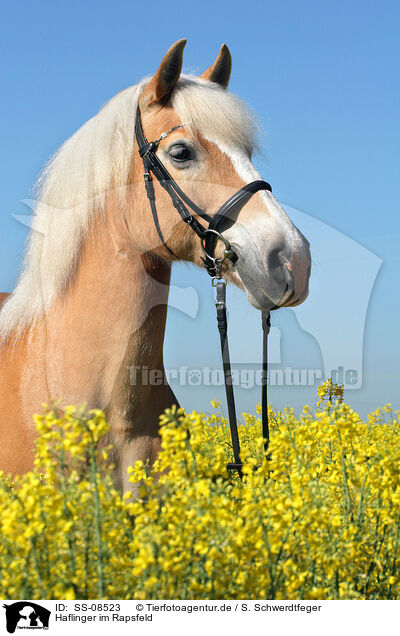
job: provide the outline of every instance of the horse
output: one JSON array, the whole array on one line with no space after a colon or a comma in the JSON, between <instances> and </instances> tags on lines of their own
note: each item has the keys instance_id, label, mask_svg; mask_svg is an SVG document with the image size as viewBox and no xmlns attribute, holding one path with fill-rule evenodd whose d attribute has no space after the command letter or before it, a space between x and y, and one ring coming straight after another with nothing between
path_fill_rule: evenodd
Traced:
<instances>
[{"instance_id":1,"label":"horse","mask_svg":"<svg viewBox=\"0 0 400 636\"><path fill-rule=\"evenodd\" d=\"M9 295L9 293L3 292L4 293L0 293L0 309L5 301Z\"/></svg>"},{"instance_id":2,"label":"horse","mask_svg":"<svg viewBox=\"0 0 400 636\"><path fill-rule=\"evenodd\" d=\"M154 179L157 220L152 218L143 177L143 165L134 136L138 106L146 139L157 139L157 155L186 195L211 216L233 192L259 176L252 162L252 152L258 148L258 123L250 108L227 88L231 72L231 56L227 46L223 44L214 63L200 76L182 74L182 58L186 40L178 40L168 50L155 74L116 94L100 111L65 142L51 159L36 184L37 204L19 281L14 291L5 300L0 313L0 469L16 475L32 469L36 434L32 416L46 402L55 401L104 409L110 425L109 437L114 447L115 486L129 491L127 467L139 459L154 462L160 449L159 415L178 401L164 376L163 345L172 263L181 260L203 266L201 241L176 212L167 191ZM307 296L311 262L309 244L269 191L258 191L221 233L239 256L236 262L224 260L222 276L245 291L250 303L260 310L301 304ZM131 367L158 370L158 383L131 382ZM214 254L220 257L225 245L219 240Z\"/></svg>"}]
</instances>

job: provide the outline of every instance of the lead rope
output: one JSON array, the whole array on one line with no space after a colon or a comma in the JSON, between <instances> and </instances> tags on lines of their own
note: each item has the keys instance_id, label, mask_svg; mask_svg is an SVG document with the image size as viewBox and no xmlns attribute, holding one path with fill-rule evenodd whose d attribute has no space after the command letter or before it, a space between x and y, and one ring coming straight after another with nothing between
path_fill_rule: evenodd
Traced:
<instances>
[{"instance_id":1,"label":"lead rope","mask_svg":"<svg viewBox=\"0 0 400 636\"><path fill-rule=\"evenodd\" d=\"M231 436L234 461L227 464L227 470L236 470L241 480L243 475L242 470L243 464L240 458L240 445L236 414L229 349L228 343L227 330L226 291L226 281L221 275L219 266L218 269L218 275L212 278L212 286L216 288L216 307L217 321L220 338L223 367L225 388L228 411L228 416ZM264 442L264 449L266 458L269 445L269 425L267 391L268 367L268 337L270 330L270 311L262 311L263 346L262 377L261 401L262 411L262 431Z\"/></svg>"}]
</instances>

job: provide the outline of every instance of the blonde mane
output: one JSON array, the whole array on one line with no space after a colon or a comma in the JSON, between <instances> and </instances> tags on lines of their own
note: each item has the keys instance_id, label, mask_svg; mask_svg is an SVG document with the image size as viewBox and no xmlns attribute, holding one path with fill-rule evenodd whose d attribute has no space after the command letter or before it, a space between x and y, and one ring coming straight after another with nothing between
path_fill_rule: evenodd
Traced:
<instances>
[{"instance_id":1,"label":"blonde mane","mask_svg":"<svg viewBox=\"0 0 400 636\"><path fill-rule=\"evenodd\" d=\"M92 214L104 209L107 192L112 188L123 188L127 183L133 155L135 115L139 98L148 77L137 85L126 89L115 96L92 118L64 143L51 159L38 180L35 188L37 204L21 273L17 286L0 311L0 340L5 340L12 332L16 338L41 315L67 287L78 261L82 243L87 233ZM250 154L255 146L258 129L254 115L240 99L211 82L192 76L182 75L173 94L172 105L184 124L217 141L243 149Z\"/></svg>"}]
</instances>

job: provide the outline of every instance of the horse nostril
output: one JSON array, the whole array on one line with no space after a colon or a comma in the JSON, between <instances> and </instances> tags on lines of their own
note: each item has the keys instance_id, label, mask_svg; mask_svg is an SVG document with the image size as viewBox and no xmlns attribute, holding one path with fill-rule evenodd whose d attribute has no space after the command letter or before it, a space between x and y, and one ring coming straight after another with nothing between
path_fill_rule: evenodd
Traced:
<instances>
[{"instance_id":1,"label":"horse nostril","mask_svg":"<svg viewBox=\"0 0 400 636\"><path fill-rule=\"evenodd\" d=\"M287 265L287 260L284 253L284 249L281 247L277 247L272 249L271 249L267 257L267 263L269 270L274 270L279 269Z\"/></svg>"}]
</instances>

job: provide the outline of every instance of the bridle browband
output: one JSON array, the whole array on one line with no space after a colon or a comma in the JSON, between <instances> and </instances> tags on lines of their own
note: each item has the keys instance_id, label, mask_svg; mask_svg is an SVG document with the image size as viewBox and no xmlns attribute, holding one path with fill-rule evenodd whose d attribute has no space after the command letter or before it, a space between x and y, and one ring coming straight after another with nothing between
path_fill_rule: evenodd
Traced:
<instances>
[{"instance_id":1,"label":"bridle browband","mask_svg":"<svg viewBox=\"0 0 400 636\"><path fill-rule=\"evenodd\" d=\"M234 462L227 464L228 470L237 470L242 477L242 463L240 457L240 447L237 424L227 334L226 293L226 281L222 276L222 265L227 259L233 264L239 259L228 241L221 233L221 227L227 219L238 213L254 194L262 190L272 191L270 184L262 180L256 180L244 186L230 197L225 202L213 216L206 213L183 192L156 154L159 142L184 125L180 124L161 134L158 139L148 143L143 131L140 108L138 104L135 125L135 135L139 153L143 161L145 186L151 209L154 223L161 242L176 259L178 257L167 244L163 236L158 219L152 173L169 195L175 208L182 219L199 236L204 255L202 259L205 268L212 279L212 284L216 289L216 299L217 319L220 336L227 403L234 458ZM262 311L263 342L262 387L262 429L265 452L267 452L269 443L269 434L267 392L267 341L270 328L270 311ZM223 257L218 259L214 255L217 240L223 241L225 247ZM195 216L207 222L209 227L204 227Z\"/></svg>"}]
</instances>

